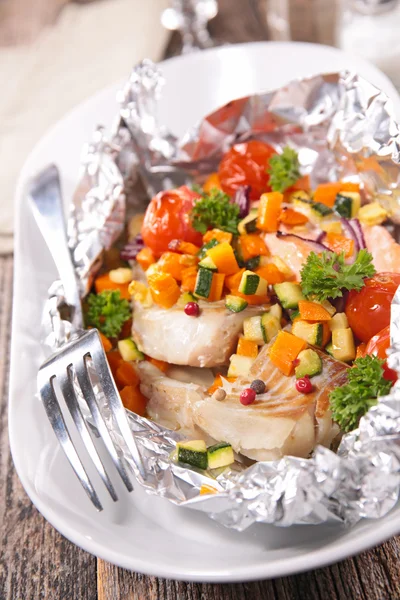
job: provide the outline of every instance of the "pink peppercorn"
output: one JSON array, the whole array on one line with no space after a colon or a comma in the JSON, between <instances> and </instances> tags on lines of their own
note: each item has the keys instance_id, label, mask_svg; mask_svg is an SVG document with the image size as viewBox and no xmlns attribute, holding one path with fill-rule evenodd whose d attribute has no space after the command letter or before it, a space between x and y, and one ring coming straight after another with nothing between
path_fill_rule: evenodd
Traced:
<instances>
[{"instance_id":1,"label":"pink peppercorn","mask_svg":"<svg viewBox=\"0 0 400 600\"><path fill-rule=\"evenodd\" d=\"M246 388L241 392L240 397L240 401L242 405L248 405L252 404L255 401L256 397L256 391L250 388Z\"/></svg>"},{"instance_id":2,"label":"pink peppercorn","mask_svg":"<svg viewBox=\"0 0 400 600\"><path fill-rule=\"evenodd\" d=\"M313 391L313 387L309 377L307 375L302 378L299 378L296 382L296 387L297 391L304 394L308 394L312 392Z\"/></svg>"},{"instance_id":3,"label":"pink peppercorn","mask_svg":"<svg viewBox=\"0 0 400 600\"><path fill-rule=\"evenodd\" d=\"M198 303L194 302L188 302L185 306L184 310L185 314L189 316L198 317L200 312L200 309Z\"/></svg>"}]
</instances>

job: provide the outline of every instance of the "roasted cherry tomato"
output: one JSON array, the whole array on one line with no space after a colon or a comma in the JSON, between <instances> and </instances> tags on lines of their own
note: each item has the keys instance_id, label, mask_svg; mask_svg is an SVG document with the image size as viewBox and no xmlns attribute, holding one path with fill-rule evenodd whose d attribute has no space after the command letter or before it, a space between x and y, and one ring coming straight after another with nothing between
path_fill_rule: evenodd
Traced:
<instances>
[{"instance_id":1,"label":"roasted cherry tomato","mask_svg":"<svg viewBox=\"0 0 400 600\"><path fill-rule=\"evenodd\" d=\"M357 338L366 343L376 334L389 325L390 321L390 305L397 288L400 284L400 273L379 273L373 277L365 280L365 286L358 292L354 290L350 291L346 303L345 312L350 326Z\"/></svg>"},{"instance_id":2,"label":"roasted cherry tomato","mask_svg":"<svg viewBox=\"0 0 400 600\"><path fill-rule=\"evenodd\" d=\"M365 354L373 355L386 360L387 356L386 352L390 346L390 326L387 326L369 340L365 350ZM389 380L395 382L397 381L397 373L393 370L388 367L386 361L383 366L384 370L384 377Z\"/></svg>"},{"instance_id":3,"label":"roasted cherry tomato","mask_svg":"<svg viewBox=\"0 0 400 600\"><path fill-rule=\"evenodd\" d=\"M239 187L245 185L251 185L250 197L253 201L259 199L260 195L265 192L271 191L269 184L269 175L267 171L269 160L276 152L272 147L265 143L254 140L245 143L235 144L223 157L219 166L218 175L222 189L226 193L232 196Z\"/></svg>"},{"instance_id":4,"label":"roasted cherry tomato","mask_svg":"<svg viewBox=\"0 0 400 600\"><path fill-rule=\"evenodd\" d=\"M192 227L190 219L190 213L196 199L201 196L185 186L180 187L172 190L159 192L151 201L146 211L141 233L145 244L152 250L155 256L160 256L163 252L167 251L169 242L174 239L179 239L200 246L202 245L202 235Z\"/></svg>"}]
</instances>

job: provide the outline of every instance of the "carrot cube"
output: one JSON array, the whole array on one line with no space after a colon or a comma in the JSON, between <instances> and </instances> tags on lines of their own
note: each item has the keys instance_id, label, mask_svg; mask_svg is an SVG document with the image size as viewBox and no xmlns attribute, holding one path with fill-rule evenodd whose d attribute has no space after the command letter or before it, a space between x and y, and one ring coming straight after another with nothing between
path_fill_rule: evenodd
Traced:
<instances>
[{"instance_id":1,"label":"carrot cube","mask_svg":"<svg viewBox=\"0 0 400 600\"><path fill-rule=\"evenodd\" d=\"M260 230L267 232L277 232L279 225L279 217L281 213L283 199L283 195L278 192L269 192L261 195L258 211L257 226Z\"/></svg>"},{"instance_id":2,"label":"carrot cube","mask_svg":"<svg viewBox=\"0 0 400 600\"><path fill-rule=\"evenodd\" d=\"M222 242L207 251L207 255L212 259L216 266L219 272L226 275L231 275L235 273L240 270L240 268L236 260L233 250L232 246L227 242Z\"/></svg>"},{"instance_id":3,"label":"carrot cube","mask_svg":"<svg viewBox=\"0 0 400 600\"><path fill-rule=\"evenodd\" d=\"M258 356L258 346L256 342L250 340L246 340L244 337L240 337L238 342L236 354L240 355L255 358Z\"/></svg>"},{"instance_id":4,"label":"carrot cube","mask_svg":"<svg viewBox=\"0 0 400 600\"><path fill-rule=\"evenodd\" d=\"M286 331L279 331L278 335L269 352L269 358L271 361L283 374L288 376L292 374L294 369L293 361L297 358L298 355L308 344L303 340Z\"/></svg>"},{"instance_id":5,"label":"carrot cube","mask_svg":"<svg viewBox=\"0 0 400 600\"><path fill-rule=\"evenodd\" d=\"M246 234L240 236L238 242L240 250L241 256L245 262L246 261L253 257L258 256L269 256L269 251L264 241L259 234Z\"/></svg>"},{"instance_id":6,"label":"carrot cube","mask_svg":"<svg viewBox=\"0 0 400 600\"><path fill-rule=\"evenodd\" d=\"M314 302L306 301L299 301L299 306L300 318L305 320L312 321L327 321L331 320L331 316L327 310L320 304Z\"/></svg>"},{"instance_id":7,"label":"carrot cube","mask_svg":"<svg viewBox=\"0 0 400 600\"><path fill-rule=\"evenodd\" d=\"M225 275L221 273L213 273L212 283L211 286L210 293L207 299L210 303L211 302L217 301L221 299L224 285Z\"/></svg>"}]
</instances>

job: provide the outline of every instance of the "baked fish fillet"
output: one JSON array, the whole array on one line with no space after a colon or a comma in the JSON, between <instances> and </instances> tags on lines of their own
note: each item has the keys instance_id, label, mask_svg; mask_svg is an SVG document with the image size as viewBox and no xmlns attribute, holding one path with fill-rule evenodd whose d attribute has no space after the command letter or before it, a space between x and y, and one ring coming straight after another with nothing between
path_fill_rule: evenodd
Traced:
<instances>
[{"instance_id":1,"label":"baked fish fillet","mask_svg":"<svg viewBox=\"0 0 400 600\"><path fill-rule=\"evenodd\" d=\"M347 366L317 350L323 360L323 373L312 379L314 391L309 395L300 394L295 387L295 377L286 377L268 360L269 344L262 349L253 366L248 379L238 379L234 384L224 383L227 395L224 401L217 401L207 394L205 385L198 383L188 384L166 376L151 365L140 363L141 390L149 399L147 410L150 417L164 425L184 431L187 436L202 437L207 440L224 441L230 443L235 451L254 460L273 460L289 455L306 458L318 443L328 447L339 432L338 426L333 422L329 406L329 393L333 388L344 384L347 379ZM267 392L259 397L253 405L243 406L239 400L240 391L256 378L265 381Z\"/></svg>"},{"instance_id":2,"label":"baked fish fillet","mask_svg":"<svg viewBox=\"0 0 400 600\"><path fill-rule=\"evenodd\" d=\"M156 305L146 308L140 302L133 300L133 319L132 334L135 341L143 352L153 358L165 361L171 364L199 367L211 367L229 364L229 358L234 351L239 335L243 328L243 322L247 317L261 314L266 311L266 306L251 306L238 313L234 313L225 308L224 302L212 303L200 302L201 311L199 317L191 317L185 314L183 308L175 307L164 309Z\"/></svg>"}]
</instances>

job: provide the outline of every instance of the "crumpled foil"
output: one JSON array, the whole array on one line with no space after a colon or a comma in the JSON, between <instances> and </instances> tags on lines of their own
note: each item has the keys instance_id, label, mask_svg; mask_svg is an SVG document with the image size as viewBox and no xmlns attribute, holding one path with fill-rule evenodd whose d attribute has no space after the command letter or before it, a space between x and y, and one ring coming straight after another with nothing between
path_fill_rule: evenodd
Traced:
<instances>
[{"instance_id":1,"label":"crumpled foil","mask_svg":"<svg viewBox=\"0 0 400 600\"><path fill-rule=\"evenodd\" d=\"M123 174L117 164L117 158L122 148L115 141L106 139L103 127L99 126L95 131L92 142L84 146L82 154L80 182L72 200L68 225L68 235L69 245L83 296L89 292L95 273L101 265L101 256L104 249L109 249L116 241L124 229L125 219L125 199Z\"/></svg>"},{"instance_id":2,"label":"crumpled foil","mask_svg":"<svg viewBox=\"0 0 400 600\"><path fill-rule=\"evenodd\" d=\"M355 176L364 182L367 193L378 192L380 201L390 208L394 222L400 222L400 211L396 189L399 177L398 128L391 115L390 101L372 85L354 74L346 73L323 75L292 82L278 90L233 101L211 114L179 140L157 123L156 102L160 91L161 73L149 60L136 68L120 96L121 110L111 142L107 142L102 131L98 131L83 163L83 179L73 200L69 226L70 244L85 295L94 263L101 257L101 250L113 243L123 226L124 182L135 177L135 167L146 181L147 190L157 191L174 183L205 175L213 170L222 154L232 143L253 138L263 139L280 148L287 143L298 149L303 173L309 173L313 183ZM144 465L146 478L141 477L135 465L131 464L138 480L148 491L166 498L177 505L201 511L228 527L242 531L256 521L282 526L335 522L350 525L363 518L379 518L391 510L398 500L400 487L400 382L361 419L358 429L343 436L337 453L318 445L310 459L302 459L288 456L278 461L260 462L246 468L239 462L221 473L206 473L186 468L174 461L173 456L180 435L128 411L128 419ZM48 295L46 339L55 341L70 330L70 324L64 321L59 311L62 289L56 281ZM400 288L392 303L390 365L400 373ZM110 426L112 422L105 395L99 390L99 405ZM125 443L115 426L111 435L124 451ZM202 484L214 487L216 494L199 495Z\"/></svg>"}]
</instances>

